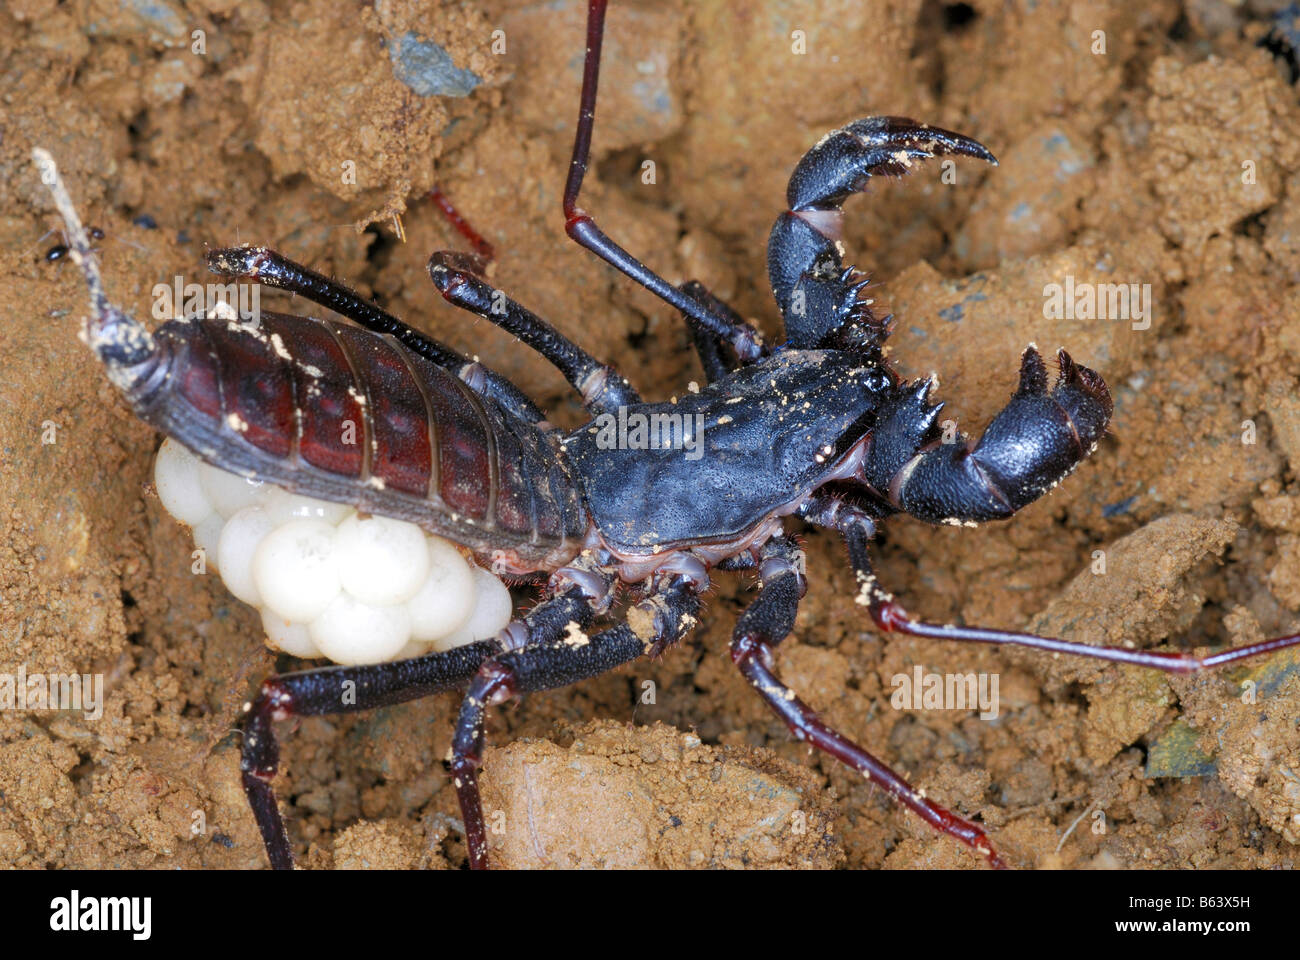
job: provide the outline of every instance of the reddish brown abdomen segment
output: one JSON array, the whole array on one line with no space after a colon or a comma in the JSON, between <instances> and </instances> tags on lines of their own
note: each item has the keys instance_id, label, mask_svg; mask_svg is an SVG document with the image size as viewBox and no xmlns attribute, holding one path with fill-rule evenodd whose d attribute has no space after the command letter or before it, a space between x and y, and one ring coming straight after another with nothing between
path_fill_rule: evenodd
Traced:
<instances>
[{"instance_id":1,"label":"reddish brown abdomen segment","mask_svg":"<svg viewBox=\"0 0 1300 960\"><path fill-rule=\"evenodd\" d=\"M518 569L546 569L571 556L586 531L585 512L554 447L540 430L484 401L455 375L406 350L394 340L344 323L263 312L257 325L215 319L167 322L155 335L167 355L165 379L136 404L140 416L218 467L273 482L296 492L412 522L470 548L482 557L501 550Z\"/></svg>"}]
</instances>

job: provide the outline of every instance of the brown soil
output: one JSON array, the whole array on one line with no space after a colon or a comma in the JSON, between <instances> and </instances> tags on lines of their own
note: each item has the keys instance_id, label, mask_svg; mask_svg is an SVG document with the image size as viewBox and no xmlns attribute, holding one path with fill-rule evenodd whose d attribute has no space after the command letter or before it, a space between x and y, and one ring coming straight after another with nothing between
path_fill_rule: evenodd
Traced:
<instances>
[{"instance_id":1,"label":"brown soil","mask_svg":"<svg viewBox=\"0 0 1300 960\"><path fill-rule=\"evenodd\" d=\"M968 19L921 0L798 2L614 3L588 204L612 235L674 280L698 276L775 336L763 248L792 164L827 129L871 113L909 114L978 136L1003 159L996 170L959 162L954 185L935 164L849 204L846 243L899 320L891 354L906 376L938 371L949 408L975 434L1006 400L1023 345L1062 346L1106 376L1117 401L1112 435L1071 479L1009 523L973 530L891 523L879 548L882 579L927 618L1050 631L1068 638L1190 650L1300 630L1300 174L1300 110L1284 64L1256 45L1273 2L1040 3L1025 11L977 0ZM73 268L43 260L56 219L28 158L32 144L52 150L100 243L110 294L145 316L155 282L204 281L203 247L255 239L348 282L405 318L514 377L566 424L580 414L558 375L507 336L441 303L422 268L429 251L459 244L422 195L436 181L499 249L492 280L661 398L700 378L678 316L564 239L558 207L583 51L581 3L447 2L9 0L0 30L0 673L94 671L105 675L104 717L0 710L0 866L259 867L266 862L238 783L237 709L265 674L296 665L263 649L256 617L211 578L191 575L189 534L166 516L148 486L157 437L130 416L76 335L86 298ZM1006 858L1021 867L1277 867L1300 861L1300 658L1283 656L1231 674L1175 679L1085 662L879 635L866 621L836 542L807 533L811 589L777 667L825 716L958 812L982 819ZM665 657L493 712L484 785L497 863L514 865L976 867L980 859L898 810L851 772L795 743L730 666L725 642L753 584L720 574L697 632ZM466 858L447 767L454 696L351 717L309 719L286 731L280 790L303 865L459 867ZM890 708L891 678L920 664L928 671L998 673L1001 714ZM1118 319L1044 319L1044 287L1065 281L1151 284L1150 327ZM482 81L470 96L422 95L396 76L416 68L394 55L413 33Z\"/></svg>"}]
</instances>

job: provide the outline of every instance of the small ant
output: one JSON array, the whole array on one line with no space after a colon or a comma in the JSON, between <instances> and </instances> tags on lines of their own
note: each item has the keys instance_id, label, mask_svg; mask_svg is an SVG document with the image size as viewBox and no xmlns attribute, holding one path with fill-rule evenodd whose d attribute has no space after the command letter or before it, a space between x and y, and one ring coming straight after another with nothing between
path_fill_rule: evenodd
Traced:
<instances>
[{"instance_id":1,"label":"small ant","mask_svg":"<svg viewBox=\"0 0 1300 960\"><path fill-rule=\"evenodd\" d=\"M50 248L44 255L44 259L48 262L56 262L63 259L69 252L69 246L65 243L61 243ZM87 229L88 235L95 240L103 240L105 235L103 230L97 227L92 226Z\"/></svg>"}]
</instances>

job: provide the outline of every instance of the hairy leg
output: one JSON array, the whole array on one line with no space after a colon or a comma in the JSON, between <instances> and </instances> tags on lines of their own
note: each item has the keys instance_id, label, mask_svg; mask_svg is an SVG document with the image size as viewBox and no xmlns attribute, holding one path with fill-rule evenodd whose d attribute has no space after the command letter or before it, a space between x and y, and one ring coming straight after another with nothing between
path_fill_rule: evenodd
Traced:
<instances>
[{"instance_id":1,"label":"hairy leg","mask_svg":"<svg viewBox=\"0 0 1300 960\"><path fill-rule=\"evenodd\" d=\"M278 768L279 748L272 721L298 717L356 712L414 700L469 683L484 662L506 650L554 643L572 623L584 628L609 602L613 578L587 561L580 560L552 575L548 588L549 596L526 616L509 624L496 638L413 659L365 666L319 668L269 678L263 683L258 696L245 707L241 766L244 788L274 869L291 869L293 865L288 839L271 785Z\"/></svg>"},{"instance_id":2,"label":"hairy leg","mask_svg":"<svg viewBox=\"0 0 1300 960\"><path fill-rule=\"evenodd\" d=\"M798 604L806 589L802 554L788 537L775 537L765 546L760 564L761 587L758 595L739 619L733 632L731 657L744 676L796 737L851 767L939 831L958 840L983 854L994 868L1004 866L981 827L953 813L924 796L888 766L817 717L816 712L781 681L775 671L773 651L793 627Z\"/></svg>"},{"instance_id":3,"label":"hairy leg","mask_svg":"<svg viewBox=\"0 0 1300 960\"><path fill-rule=\"evenodd\" d=\"M357 712L425 697L468 683L483 662L500 649L493 641L482 641L443 653L434 653L415 659L365 666L320 668L272 677L263 682L258 696L244 707L241 767L243 786L264 841L272 869L292 869L293 861L288 838L271 785L279 765L279 745L272 725L273 721L296 717Z\"/></svg>"},{"instance_id":4,"label":"hairy leg","mask_svg":"<svg viewBox=\"0 0 1300 960\"><path fill-rule=\"evenodd\" d=\"M656 584L651 595L638 603L629 613L637 627L626 621L591 637L571 631L568 637L500 654L484 662L465 695L454 736L452 770L464 821L472 869L485 869L488 865L486 834L477 776L483 753L486 708L517 695L565 686L606 672L644 655L653 655L678 639L694 625L699 603L696 583L686 578L670 577Z\"/></svg>"},{"instance_id":5,"label":"hairy leg","mask_svg":"<svg viewBox=\"0 0 1300 960\"><path fill-rule=\"evenodd\" d=\"M755 360L764 353L761 337L756 329L746 323L737 324L724 314L695 299L657 274L606 235L587 212L580 208L577 203L590 158L607 0L588 0L587 45L579 114L570 166L564 192L563 207L569 237L652 292L700 325L705 330L731 344L743 362Z\"/></svg>"},{"instance_id":6,"label":"hairy leg","mask_svg":"<svg viewBox=\"0 0 1300 960\"><path fill-rule=\"evenodd\" d=\"M640 397L624 377L571 341L547 322L484 281L475 271L465 255L445 251L433 254L429 264L429 272L435 285L447 301L490 322L517 337L555 366L582 397L587 408L594 412L616 411L618 407L640 403Z\"/></svg>"},{"instance_id":7,"label":"hairy leg","mask_svg":"<svg viewBox=\"0 0 1300 960\"><path fill-rule=\"evenodd\" d=\"M697 353L708 382L714 382L724 377L739 365L723 352L725 341L705 328L696 320L688 315L684 315ZM745 320L726 303L714 295L699 281L692 280L682 285L683 292L721 315L728 317L734 324L746 324Z\"/></svg>"}]
</instances>

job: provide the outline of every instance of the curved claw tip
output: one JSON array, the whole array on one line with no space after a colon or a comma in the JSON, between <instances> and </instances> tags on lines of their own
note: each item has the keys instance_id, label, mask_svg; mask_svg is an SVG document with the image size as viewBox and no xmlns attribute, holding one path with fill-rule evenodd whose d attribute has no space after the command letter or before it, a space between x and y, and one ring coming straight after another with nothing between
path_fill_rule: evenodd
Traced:
<instances>
[{"instance_id":1,"label":"curved claw tip","mask_svg":"<svg viewBox=\"0 0 1300 960\"><path fill-rule=\"evenodd\" d=\"M961 141L962 149L955 151L970 157L983 160L994 166L998 166L999 162L994 154L980 142L968 137L963 137Z\"/></svg>"},{"instance_id":2,"label":"curved claw tip","mask_svg":"<svg viewBox=\"0 0 1300 960\"><path fill-rule=\"evenodd\" d=\"M951 152L983 160L995 166L999 165L997 158L983 143L971 137L950 131L931 128L943 137L937 142L947 149L940 152Z\"/></svg>"}]
</instances>

